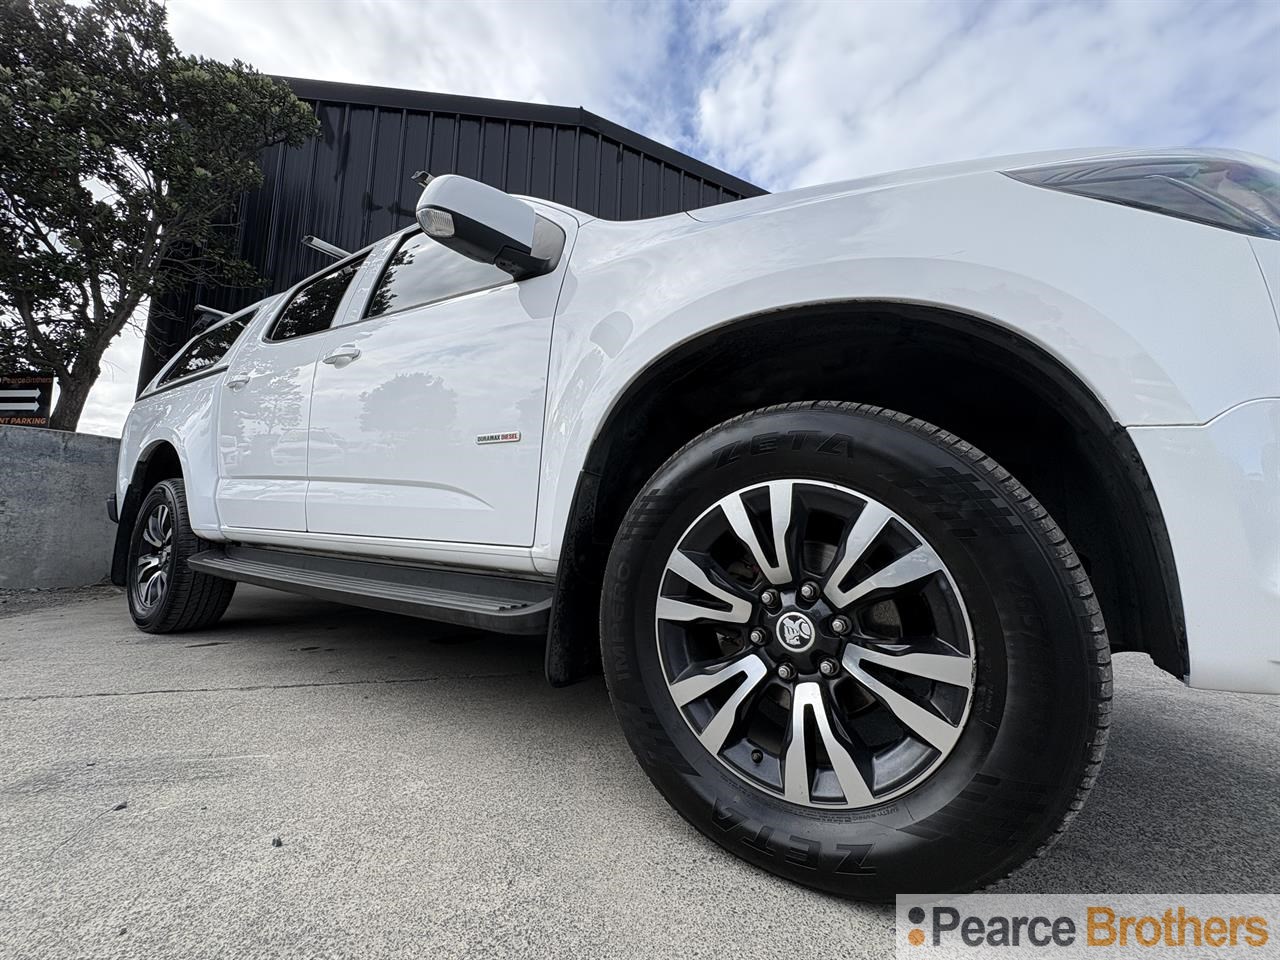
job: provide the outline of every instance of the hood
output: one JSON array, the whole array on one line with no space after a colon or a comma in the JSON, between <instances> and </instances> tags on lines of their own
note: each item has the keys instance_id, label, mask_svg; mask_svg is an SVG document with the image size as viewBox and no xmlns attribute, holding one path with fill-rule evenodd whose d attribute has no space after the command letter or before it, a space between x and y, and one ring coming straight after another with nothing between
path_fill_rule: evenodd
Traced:
<instances>
[{"instance_id":1,"label":"hood","mask_svg":"<svg viewBox=\"0 0 1280 960\"><path fill-rule=\"evenodd\" d=\"M703 222L725 221L852 194L976 174L1024 169L1078 160L1168 156L1200 156L1226 159L1255 160L1253 156L1243 152L1224 149L1166 148L1081 148L1010 155L915 168L760 196L689 211L688 216Z\"/></svg>"}]
</instances>

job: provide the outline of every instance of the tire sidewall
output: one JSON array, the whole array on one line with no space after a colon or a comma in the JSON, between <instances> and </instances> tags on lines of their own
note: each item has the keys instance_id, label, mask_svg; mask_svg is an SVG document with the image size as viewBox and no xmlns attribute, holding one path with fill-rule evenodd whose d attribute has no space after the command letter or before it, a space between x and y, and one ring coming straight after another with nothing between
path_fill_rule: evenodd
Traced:
<instances>
[{"instance_id":1,"label":"tire sidewall","mask_svg":"<svg viewBox=\"0 0 1280 960\"><path fill-rule=\"evenodd\" d=\"M606 573L602 610L603 657L609 688L630 743L659 790L697 828L737 854L786 877L843 895L880 900L896 892L967 889L1002 874L1039 848L1074 796L1088 736L1090 665L1073 599L1055 554L1030 512L991 471L978 467L973 449L915 420L832 406L775 409L732 421L693 442L659 470L638 497L617 535ZM692 520L716 500L753 483L786 478L833 482L878 500L911 524L938 553L951 572L972 623L977 663L975 693L964 731L950 755L922 784L896 799L862 810L823 810L794 805L750 787L703 749L670 698L654 638L654 605L666 559Z\"/></svg>"}]
</instances>

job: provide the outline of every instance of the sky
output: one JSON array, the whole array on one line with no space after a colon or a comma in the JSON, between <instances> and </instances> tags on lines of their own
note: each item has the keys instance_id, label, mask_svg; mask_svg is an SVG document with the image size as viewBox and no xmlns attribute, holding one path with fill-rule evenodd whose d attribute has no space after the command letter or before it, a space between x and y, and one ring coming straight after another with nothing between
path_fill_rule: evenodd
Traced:
<instances>
[{"instance_id":1,"label":"sky","mask_svg":"<svg viewBox=\"0 0 1280 960\"><path fill-rule=\"evenodd\" d=\"M249 63L266 73L583 107L774 191L932 163L1056 148L1107 146L1221 146L1280 156L1280 0L732 0L633 2L578 0L496 0L465 3L421 0L167 0L171 31L184 52ZM118 436L133 395L141 349L140 334L127 330L109 350L79 429Z\"/></svg>"}]
</instances>

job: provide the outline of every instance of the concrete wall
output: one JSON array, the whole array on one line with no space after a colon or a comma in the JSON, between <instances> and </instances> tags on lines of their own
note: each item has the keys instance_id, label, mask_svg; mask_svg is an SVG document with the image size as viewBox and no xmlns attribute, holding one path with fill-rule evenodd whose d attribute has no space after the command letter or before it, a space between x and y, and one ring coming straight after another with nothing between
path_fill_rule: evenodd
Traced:
<instances>
[{"instance_id":1,"label":"concrete wall","mask_svg":"<svg viewBox=\"0 0 1280 960\"><path fill-rule=\"evenodd\" d=\"M117 439L26 427L0 426L0 588L76 586L96 583L108 576L116 528L106 517L105 498L113 492L118 443Z\"/></svg>"}]
</instances>

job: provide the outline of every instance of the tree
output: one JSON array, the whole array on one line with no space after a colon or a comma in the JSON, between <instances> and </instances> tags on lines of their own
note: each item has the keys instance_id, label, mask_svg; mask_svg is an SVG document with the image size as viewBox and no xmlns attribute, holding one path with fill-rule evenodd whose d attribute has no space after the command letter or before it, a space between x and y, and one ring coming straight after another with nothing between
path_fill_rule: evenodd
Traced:
<instances>
[{"instance_id":1,"label":"tree","mask_svg":"<svg viewBox=\"0 0 1280 960\"><path fill-rule=\"evenodd\" d=\"M0 263L0 369L51 369L61 388L50 426L74 430L98 373L102 354L147 298L197 281L246 286L260 282L249 265L232 254L237 197L261 183L260 152L271 143L300 144L317 131L314 115L285 85L237 60L231 64L180 54L168 32L164 8L151 0L96 0L84 6L60 0L0 0Z\"/></svg>"}]
</instances>

